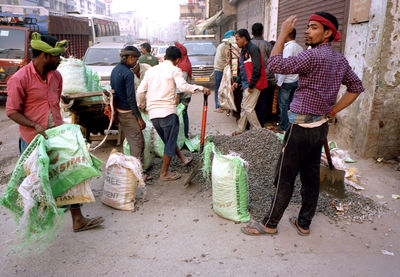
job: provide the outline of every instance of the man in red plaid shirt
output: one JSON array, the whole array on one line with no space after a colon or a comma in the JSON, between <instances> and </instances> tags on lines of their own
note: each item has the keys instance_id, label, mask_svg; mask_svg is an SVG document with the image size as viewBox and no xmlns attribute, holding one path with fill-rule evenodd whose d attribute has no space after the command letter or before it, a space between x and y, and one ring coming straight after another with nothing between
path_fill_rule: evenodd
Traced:
<instances>
[{"instance_id":1,"label":"man in red plaid shirt","mask_svg":"<svg viewBox=\"0 0 400 277\"><path fill-rule=\"evenodd\" d=\"M318 200L320 183L320 164L321 150L328 133L328 119L351 104L364 90L361 81L353 71L345 57L332 49L330 42L340 40L341 36L338 30L338 21L333 15L323 12L319 12L311 15L305 37L306 45L311 47L297 55L283 59L282 55L285 39L294 28L297 21L297 16L290 16L282 25L280 34L268 60L268 70L273 73L284 74L299 74L299 85L296 91L288 113L290 125L285 135L281 154L279 158L274 182L276 189L269 212L261 223L256 222L241 229L244 234L252 235L277 234L277 226L284 212L288 205L293 192L296 176L300 172L302 204L298 217L291 217L290 222L300 235L309 235L311 222L316 210ZM336 102L339 89L342 83L347 87L346 93Z\"/></svg>"}]
</instances>

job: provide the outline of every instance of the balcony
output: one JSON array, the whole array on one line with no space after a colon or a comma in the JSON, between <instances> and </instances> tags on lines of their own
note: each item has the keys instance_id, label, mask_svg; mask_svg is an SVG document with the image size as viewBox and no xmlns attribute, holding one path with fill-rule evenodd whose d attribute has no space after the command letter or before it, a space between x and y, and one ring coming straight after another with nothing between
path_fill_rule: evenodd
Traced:
<instances>
[{"instance_id":1,"label":"balcony","mask_svg":"<svg viewBox=\"0 0 400 277\"><path fill-rule=\"evenodd\" d=\"M180 5L180 18L201 18L202 16L203 10L200 8L199 7L197 3L193 3L189 4L184 4Z\"/></svg>"}]
</instances>

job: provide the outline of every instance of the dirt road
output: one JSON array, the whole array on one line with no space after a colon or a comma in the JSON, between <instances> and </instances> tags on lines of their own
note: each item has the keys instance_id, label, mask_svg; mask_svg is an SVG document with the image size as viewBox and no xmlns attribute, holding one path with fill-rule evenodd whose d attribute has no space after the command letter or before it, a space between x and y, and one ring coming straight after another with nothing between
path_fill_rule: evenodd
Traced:
<instances>
[{"instance_id":1,"label":"dirt road","mask_svg":"<svg viewBox=\"0 0 400 277\"><path fill-rule=\"evenodd\" d=\"M135 212L118 211L103 205L98 199L102 190L103 178L94 178L91 184L97 199L96 203L84 205L83 212L89 215L102 215L106 220L103 228L73 234L69 211L66 215L64 226L57 237L41 255L21 258L6 254L14 236L15 224L10 213L5 208L0 208L0 238L2 242L0 262L1 276L364 276L400 276L400 222L399 218L400 200L393 200L391 194L400 194L400 172L394 170L394 166L353 157L359 161L355 164L362 177L360 184L366 188L363 194L377 201L385 202L389 210L380 218L375 218L373 223L353 223L344 221L337 223L318 213L311 227L312 234L308 237L299 237L288 221L289 216L297 214L299 206L290 205L279 226L277 236L250 237L240 233L240 227L245 226L218 217L211 208L211 191L200 191L201 183L186 189L182 187L183 180L167 183L156 183L148 188L148 200ZM6 118L4 107L0 107L0 175L0 185L3 190L17 160L18 150L18 127ZM235 121L224 114L214 113L214 102L210 96L207 132L229 134L235 129ZM201 95L196 95L190 104L189 114L192 134L200 133L201 109ZM110 142L96 151L95 154L105 162L113 146ZM384 199L376 199L377 194L383 195ZM394 255L382 254L383 249Z\"/></svg>"}]
</instances>

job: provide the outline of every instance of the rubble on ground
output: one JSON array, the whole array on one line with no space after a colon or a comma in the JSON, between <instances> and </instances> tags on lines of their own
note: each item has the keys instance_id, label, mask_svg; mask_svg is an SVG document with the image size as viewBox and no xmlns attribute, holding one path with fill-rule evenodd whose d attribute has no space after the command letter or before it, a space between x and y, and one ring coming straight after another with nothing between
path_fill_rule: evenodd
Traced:
<instances>
[{"instance_id":1,"label":"rubble on ground","mask_svg":"<svg viewBox=\"0 0 400 277\"><path fill-rule=\"evenodd\" d=\"M257 220L261 220L269 210L275 190L273 183L276 164L278 160L281 149L281 143L274 132L265 129L246 131L245 133L234 137L224 136L212 136L211 139L219 150L224 154L234 152L238 154L249 163L248 177L249 197L249 210L253 219ZM317 211L325 215L334 220L343 220L355 222L368 222L372 221L374 217L382 215L386 208L382 205L369 198L365 197L351 188L347 187L346 198L342 200L335 199L323 192L320 194ZM300 205L301 203L300 188L302 186L298 177L291 202ZM342 204L343 211L339 211L331 206L332 200Z\"/></svg>"},{"instance_id":2,"label":"rubble on ground","mask_svg":"<svg viewBox=\"0 0 400 277\"><path fill-rule=\"evenodd\" d=\"M208 137L224 155L233 152L238 154L249 164L248 175L249 199L249 211L253 220L261 220L267 213L271 204L275 190L273 183L276 163L277 163L281 149L281 143L274 132L266 129L249 130L248 132L233 137L222 135ZM386 209L384 205L364 196L348 186L346 188L346 198L342 200L335 199L321 191L317 208L317 212L321 213L336 221L341 220L356 222L371 222L374 218L382 215ZM183 154L193 156L193 161L189 166L183 167L181 162L175 157L171 160L170 170L182 173L190 173L199 161L201 156L198 152L190 153L183 149ZM149 185L153 184L158 179L161 168L162 159L156 157L153 161L153 165L146 174L153 176L153 180L145 182ZM301 205L300 187L302 186L298 177L295 188L291 201L292 204ZM203 178L200 171L192 182L197 183L203 183L202 190L207 190L211 188L211 183ZM335 207L338 205L342 206L339 210ZM332 207L332 202L338 203Z\"/></svg>"}]
</instances>

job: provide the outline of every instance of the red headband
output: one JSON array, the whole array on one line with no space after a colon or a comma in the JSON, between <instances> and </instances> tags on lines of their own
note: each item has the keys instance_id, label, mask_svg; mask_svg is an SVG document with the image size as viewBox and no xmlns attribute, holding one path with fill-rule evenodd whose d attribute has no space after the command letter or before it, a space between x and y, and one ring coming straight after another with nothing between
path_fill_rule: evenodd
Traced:
<instances>
[{"instance_id":1,"label":"red headband","mask_svg":"<svg viewBox=\"0 0 400 277\"><path fill-rule=\"evenodd\" d=\"M321 16L314 14L310 16L309 21L316 21L324 25L330 29L332 30L332 34L335 42L341 39L342 38L340 32L339 32L331 21Z\"/></svg>"}]
</instances>

